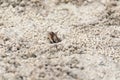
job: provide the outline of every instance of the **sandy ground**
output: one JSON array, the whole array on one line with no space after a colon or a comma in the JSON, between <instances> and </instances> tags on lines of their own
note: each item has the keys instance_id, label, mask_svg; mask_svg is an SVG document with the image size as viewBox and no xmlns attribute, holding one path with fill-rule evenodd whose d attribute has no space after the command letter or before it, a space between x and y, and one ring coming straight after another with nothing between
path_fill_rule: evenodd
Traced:
<instances>
[{"instance_id":1,"label":"sandy ground","mask_svg":"<svg viewBox=\"0 0 120 80\"><path fill-rule=\"evenodd\" d=\"M120 80L120 1L118 0L109 1L101 0L89 0L87 1L81 0L27 0L0 0L0 80ZM47 32L51 31L56 32L58 36L62 41L54 44L50 44L47 39Z\"/></svg>"}]
</instances>

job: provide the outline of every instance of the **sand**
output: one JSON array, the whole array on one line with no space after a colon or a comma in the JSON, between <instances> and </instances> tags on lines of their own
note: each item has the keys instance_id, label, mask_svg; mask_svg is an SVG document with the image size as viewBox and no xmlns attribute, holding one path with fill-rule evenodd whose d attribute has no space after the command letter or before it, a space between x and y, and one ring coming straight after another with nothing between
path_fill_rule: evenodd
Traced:
<instances>
[{"instance_id":1,"label":"sand","mask_svg":"<svg viewBox=\"0 0 120 80\"><path fill-rule=\"evenodd\" d=\"M120 1L118 0L60 0L0 0L0 80L120 80ZM50 44L47 38L47 33L51 31L57 33L58 37L63 41L56 43Z\"/></svg>"}]
</instances>

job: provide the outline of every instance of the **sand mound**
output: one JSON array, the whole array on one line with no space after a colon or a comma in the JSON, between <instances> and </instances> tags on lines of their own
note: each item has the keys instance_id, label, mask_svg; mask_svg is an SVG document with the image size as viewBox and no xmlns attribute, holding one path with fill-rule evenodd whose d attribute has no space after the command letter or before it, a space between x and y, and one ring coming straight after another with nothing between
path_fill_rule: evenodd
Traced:
<instances>
[{"instance_id":1,"label":"sand mound","mask_svg":"<svg viewBox=\"0 0 120 80\"><path fill-rule=\"evenodd\" d=\"M106 2L105 0L73 0L17 0L0 0L0 80L120 80L120 1L116 0ZM47 32L51 31L56 32L58 36L62 41L58 43L50 44L47 39Z\"/></svg>"}]
</instances>

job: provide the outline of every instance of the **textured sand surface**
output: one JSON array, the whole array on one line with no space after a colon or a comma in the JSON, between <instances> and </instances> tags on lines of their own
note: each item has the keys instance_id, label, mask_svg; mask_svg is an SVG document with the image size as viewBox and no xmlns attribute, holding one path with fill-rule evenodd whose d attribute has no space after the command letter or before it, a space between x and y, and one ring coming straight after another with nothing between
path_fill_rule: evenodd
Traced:
<instances>
[{"instance_id":1,"label":"textured sand surface","mask_svg":"<svg viewBox=\"0 0 120 80\"><path fill-rule=\"evenodd\" d=\"M120 80L120 1L118 0L78 0L21 0L0 0L0 80ZM56 32L58 36L62 41L54 44L50 44L47 39L47 32L50 31Z\"/></svg>"}]
</instances>

